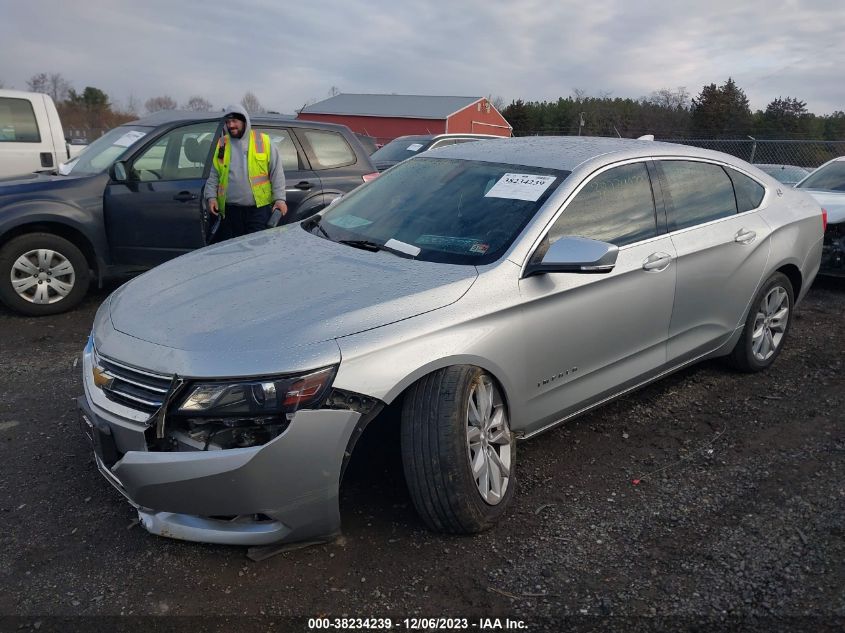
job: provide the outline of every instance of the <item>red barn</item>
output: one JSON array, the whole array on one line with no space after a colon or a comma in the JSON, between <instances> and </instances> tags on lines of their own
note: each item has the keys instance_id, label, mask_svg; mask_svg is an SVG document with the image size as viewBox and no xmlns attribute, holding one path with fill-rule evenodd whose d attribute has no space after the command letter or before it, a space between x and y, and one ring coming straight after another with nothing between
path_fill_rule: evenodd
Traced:
<instances>
[{"instance_id":1,"label":"red barn","mask_svg":"<svg viewBox=\"0 0 845 633\"><path fill-rule=\"evenodd\" d=\"M399 136L414 134L477 133L509 137L513 128L486 98L476 97L363 94L340 94L302 109L297 118L301 119L344 124L355 132L377 138L381 142L388 142Z\"/></svg>"}]
</instances>

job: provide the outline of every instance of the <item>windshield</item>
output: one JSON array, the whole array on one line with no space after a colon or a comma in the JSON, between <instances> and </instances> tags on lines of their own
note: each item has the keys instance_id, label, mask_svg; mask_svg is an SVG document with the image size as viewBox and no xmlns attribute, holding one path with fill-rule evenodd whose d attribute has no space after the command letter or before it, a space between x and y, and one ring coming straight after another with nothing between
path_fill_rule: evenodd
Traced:
<instances>
[{"instance_id":1,"label":"windshield","mask_svg":"<svg viewBox=\"0 0 845 633\"><path fill-rule=\"evenodd\" d=\"M840 160L835 162L830 163L818 169L796 186L799 188L832 191L845 191L845 161Z\"/></svg>"},{"instance_id":2,"label":"windshield","mask_svg":"<svg viewBox=\"0 0 845 633\"><path fill-rule=\"evenodd\" d=\"M421 137L408 136L398 138L385 145L371 155L371 160L376 161L402 161L423 151L431 144L432 140L430 137L420 136Z\"/></svg>"},{"instance_id":3,"label":"windshield","mask_svg":"<svg viewBox=\"0 0 845 633\"><path fill-rule=\"evenodd\" d=\"M439 158L417 158L400 164L380 177L329 207L315 231L334 241L367 242L398 254L428 261L479 266L495 261L505 252L517 235L570 172L517 165Z\"/></svg>"},{"instance_id":4,"label":"windshield","mask_svg":"<svg viewBox=\"0 0 845 633\"><path fill-rule=\"evenodd\" d=\"M144 126L128 125L114 128L85 148L79 156L65 164L60 171L63 175L71 174L75 176L97 174L107 169L126 152L134 144L154 128Z\"/></svg>"}]
</instances>

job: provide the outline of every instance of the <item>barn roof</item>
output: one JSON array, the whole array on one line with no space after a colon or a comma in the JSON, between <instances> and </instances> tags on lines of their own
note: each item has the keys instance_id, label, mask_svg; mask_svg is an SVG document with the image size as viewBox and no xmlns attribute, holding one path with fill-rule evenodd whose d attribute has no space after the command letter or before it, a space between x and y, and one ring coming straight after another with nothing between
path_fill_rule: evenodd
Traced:
<instances>
[{"instance_id":1,"label":"barn roof","mask_svg":"<svg viewBox=\"0 0 845 633\"><path fill-rule=\"evenodd\" d=\"M435 119L445 119L481 99L481 97L378 94L377 94L340 94L304 108L301 113L408 118Z\"/></svg>"}]
</instances>

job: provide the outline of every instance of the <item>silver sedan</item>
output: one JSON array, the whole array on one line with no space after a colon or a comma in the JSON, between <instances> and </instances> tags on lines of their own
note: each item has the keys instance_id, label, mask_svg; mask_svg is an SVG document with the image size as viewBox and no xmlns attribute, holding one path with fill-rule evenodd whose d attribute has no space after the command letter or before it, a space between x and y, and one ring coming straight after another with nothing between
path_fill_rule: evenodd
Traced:
<instances>
[{"instance_id":1,"label":"silver sedan","mask_svg":"<svg viewBox=\"0 0 845 633\"><path fill-rule=\"evenodd\" d=\"M331 538L340 531L338 492L344 469L365 426L388 412L401 411L401 454L411 497L423 521L434 530L466 534L486 529L503 516L514 496L518 471L514 444L701 359L724 356L743 372L761 371L773 363L785 345L794 310L817 274L822 248L821 207L803 192L788 189L744 161L712 151L646 141L569 137L483 141L436 150L408 160L301 223L240 238L178 258L124 285L100 307L84 357L84 396L79 399L80 416L102 473L138 510L142 524L152 533L190 540L251 545Z\"/></svg>"}]
</instances>

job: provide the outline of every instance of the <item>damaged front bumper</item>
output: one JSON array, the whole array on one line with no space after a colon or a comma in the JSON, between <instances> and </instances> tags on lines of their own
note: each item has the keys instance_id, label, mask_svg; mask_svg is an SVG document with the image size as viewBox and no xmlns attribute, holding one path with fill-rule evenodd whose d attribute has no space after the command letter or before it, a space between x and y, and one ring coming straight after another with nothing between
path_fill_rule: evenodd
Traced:
<instances>
[{"instance_id":1,"label":"damaged front bumper","mask_svg":"<svg viewBox=\"0 0 845 633\"><path fill-rule=\"evenodd\" d=\"M296 410L285 430L264 445L220 450L149 450L150 424L120 416L96 404L99 394L85 380L86 395L77 400L82 429L91 441L98 469L137 509L140 523L153 534L190 541L253 546L311 540L328 540L341 532L338 498L340 481L362 414L348 409ZM90 375L92 351L86 347L83 371Z\"/></svg>"}]
</instances>

